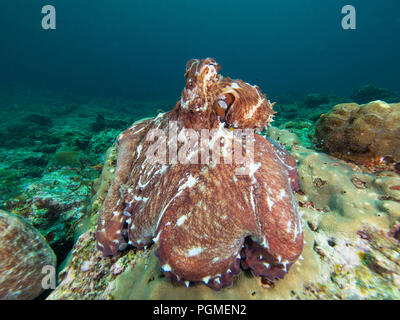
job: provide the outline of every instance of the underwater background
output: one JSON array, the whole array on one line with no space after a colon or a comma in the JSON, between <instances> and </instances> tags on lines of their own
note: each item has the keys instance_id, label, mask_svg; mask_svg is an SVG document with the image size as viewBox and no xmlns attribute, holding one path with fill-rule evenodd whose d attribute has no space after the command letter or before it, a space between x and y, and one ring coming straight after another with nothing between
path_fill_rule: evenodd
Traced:
<instances>
[{"instance_id":1,"label":"underwater background","mask_svg":"<svg viewBox=\"0 0 400 320\"><path fill-rule=\"evenodd\" d=\"M340 274L347 257L334 258L340 250L339 239L336 248L329 243L325 259L324 273L336 272L335 284L324 284L327 293L308 285L307 294L301 292L264 296L253 282L244 286L254 298L400 298L399 247L400 156L399 149L400 117L385 125L393 131L381 133L386 147L383 155L373 149L366 157L339 153L330 134L329 113L335 105L346 103L366 104L380 99L389 105L400 102L400 41L400 4L398 0L331 0L197 1L60 0L36 1L15 0L0 2L0 217L5 221L16 215L28 224L17 228L28 228L40 245L34 249L59 268L71 265L71 249L92 222L98 199L102 172L108 159L106 153L120 133L140 118L156 116L159 111L169 111L179 99L184 85L185 63L193 58L213 57L222 66L221 74L258 85L271 101L276 101L273 127L269 135L282 143L293 153L298 146L308 149L297 160L309 164L308 155L320 152L322 158L329 154L360 168L344 168L340 174L330 169L321 169L319 181L310 181L309 198L299 200L300 207L310 211L304 224L316 229L317 219L311 212L318 198L324 199L315 210L337 211L340 217L347 215L342 202L336 208L333 200L320 190L328 180L343 174L341 186L325 192L332 194L351 185L357 192L369 188L371 194L360 196L360 202L371 201L371 215L383 212L390 218L383 229L390 233L378 236L387 250L358 247L359 263L371 272L367 277L373 282L350 288L350 293L339 296L340 287L351 280L356 283L367 276L359 269ZM105 298L109 293L103 283L96 292L92 284L79 285L88 290L65 297L65 286L52 298ZM0 280L0 298L45 298L49 293L39 296L41 290L19 289L12 294L6 292L11 284ZM44 30L41 26L43 5L53 5L56 10L56 30ZM342 7L349 4L356 8L356 30L343 30L341 23L343 18ZM114 281L131 257L123 256L124 261L116 260L101 268L113 270L107 281ZM4 237L0 226L0 247L18 246L16 239ZM316 243L331 239L343 226L337 222L337 227L320 237ZM384 120L387 114L379 111L382 105L370 105L367 113L376 113ZM138 298L125 288L112 296L120 298ZM0 263L0 272L12 272L12 266ZM192 297L215 298L196 290ZM143 293L139 298L152 298L155 290ZM392 258L379 264L379 257L388 255ZM170 298L186 296L182 291L178 292ZM93 247L87 236L81 242ZM248 298L241 295L225 296L225 298ZM360 225L360 219L346 225ZM306 287L292 279L298 288ZM315 177L316 173L309 169L308 175ZM375 175L386 171L384 178ZM362 176L353 177L355 170ZM346 125L334 123L334 128ZM324 158L323 164L333 160ZM307 190L305 177L303 191Z\"/></svg>"},{"instance_id":2,"label":"underwater background","mask_svg":"<svg viewBox=\"0 0 400 320\"><path fill-rule=\"evenodd\" d=\"M400 47L396 35L400 29L399 4L394 0L377 1L373 0L358 0L350 1L357 11L357 30L343 30L341 26L341 9L349 2L339 0L322 2L317 0L297 1L292 0L274 1L210 1L134 1L120 0L112 2L103 0L68 1L18 1L2 1L1 10L2 49L0 55L1 85L53 90L57 92L80 93L84 95L112 97L123 96L140 99L152 99L170 98L172 104L180 94L183 79L182 63L194 57L213 57L223 64L223 72L234 78L241 77L252 83L256 83L271 96L293 92L305 94L312 92L348 94L355 88L365 84L396 90L400 89L397 76L400 70L400 64L397 53ZM55 5L57 15L57 29L45 31L41 27L41 7L47 4Z\"/></svg>"}]
</instances>

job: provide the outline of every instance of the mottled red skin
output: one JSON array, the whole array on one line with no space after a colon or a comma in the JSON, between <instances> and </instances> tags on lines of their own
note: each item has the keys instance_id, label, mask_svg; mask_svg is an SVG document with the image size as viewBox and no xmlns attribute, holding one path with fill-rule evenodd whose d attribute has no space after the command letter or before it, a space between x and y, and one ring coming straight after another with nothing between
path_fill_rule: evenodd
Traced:
<instances>
[{"instance_id":1,"label":"mottled red skin","mask_svg":"<svg viewBox=\"0 0 400 320\"><path fill-rule=\"evenodd\" d=\"M280 156L283 160L285 166L288 171L289 178L291 187L293 191L299 191L300 189L300 184L299 175L297 169L297 163L294 157L282 146L275 140L269 137L266 137L269 142L275 147L276 151Z\"/></svg>"},{"instance_id":2,"label":"mottled red skin","mask_svg":"<svg viewBox=\"0 0 400 320\"><path fill-rule=\"evenodd\" d=\"M163 132L168 132L168 124L175 120L179 129L188 128L200 133L200 129L215 129L228 146L238 139L228 134L232 128L262 130L268 126L273 114L272 105L257 88L241 81L224 78L217 73L219 66L212 58L201 60L190 60L186 68L186 85L181 98L172 110L155 118L136 123L118 137L118 155L116 173L100 212L96 236L99 248L106 255L114 255L126 247L126 240L134 247L143 248L155 243L155 252L160 262L160 266L166 276L182 284L201 282L216 290L232 284L234 276L240 273L240 266L251 269L256 276L262 276L272 281L283 277L302 252L303 236L300 217L291 189L298 189L298 177L295 159L275 142L271 142L258 134L254 135L254 157L248 166L254 169L248 175L234 175L242 164L171 164L170 156L166 165L150 163L147 153L154 142L145 140L149 131L156 128ZM220 99L228 103L225 114L221 117L221 109L216 107ZM182 151L183 142L179 142L177 148Z\"/></svg>"}]
</instances>

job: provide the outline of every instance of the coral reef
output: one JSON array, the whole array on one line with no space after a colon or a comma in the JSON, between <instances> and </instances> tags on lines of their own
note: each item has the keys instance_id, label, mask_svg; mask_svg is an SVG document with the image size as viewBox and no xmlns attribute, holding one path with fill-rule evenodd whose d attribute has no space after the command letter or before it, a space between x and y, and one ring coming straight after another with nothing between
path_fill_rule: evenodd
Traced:
<instances>
[{"instance_id":1,"label":"coral reef","mask_svg":"<svg viewBox=\"0 0 400 320\"><path fill-rule=\"evenodd\" d=\"M287 101L284 103L280 100L275 104L274 109L277 113L276 117L274 117L274 125L278 127L290 121L295 122L311 122L313 123L319 119L321 113L325 113L332 109L334 105L347 102L349 98L325 94L310 94L301 99L298 98L294 101Z\"/></svg>"},{"instance_id":2,"label":"coral reef","mask_svg":"<svg viewBox=\"0 0 400 320\"><path fill-rule=\"evenodd\" d=\"M45 174L39 181L29 184L25 187L24 196L25 201L11 211L22 216L42 233L55 252L61 262L72 248L74 231L77 222L85 215L88 202L91 192L92 176L84 176L72 168L62 168L62 169Z\"/></svg>"},{"instance_id":3,"label":"coral reef","mask_svg":"<svg viewBox=\"0 0 400 320\"><path fill-rule=\"evenodd\" d=\"M0 208L23 217L42 233L56 254L59 261L64 259L72 247L75 227L79 220L83 218L91 196L90 192L92 182L100 173L105 152L119 134L120 130L106 129L98 133L92 132L75 124L65 125L59 125L59 118L43 116L36 112L24 117L25 109L17 110L12 110L13 119L7 119L8 114L0 112L2 117L8 120L0 126L0 130L10 130L0 149ZM15 126L23 128L14 133ZM67 117L63 115L63 121L70 121ZM90 117L85 125L90 126ZM47 111L49 107L41 107ZM38 106L34 108L41 110Z\"/></svg>"},{"instance_id":4,"label":"coral reef","mask_svg":"<svg viewBox=\"0 0 400 320\"><path fill-rule=\"evenodd\" d=\"M0 253L1 257L0 262L0 299L9 300L32 299L36 297L43 291L42 284L43 273L42 268L46 266L56 267L56 258L53 252L41 234L20 217L0 210Z\"/></svg>"},{"instance_id":5,"label":"coral reef","mask_svg":"<svg viewBox=\"0 0 400 320\"><path fill-rule=\"evenodd\" d=\"M126 99L120 101L115 99L90 101L72 96L57 96L52 92L41 93L33 92L19 92L14 96L9 92L0 96L0 208L22 217L43 235L52 248L60 262L67 256L73 245L75 239L75 230L86 217L87 206L90 202L92 181L101 173L105 152L113 142L122 129L130 125L138 115L146 113L153 114L157 108L154 101L141 103L144 110L131 109L132 105L139 102ZM92 125L96 120L95 110L105 117L105 127L99 132L92 130Z\"/></svg>"},{"instance_id":6,"label":"coral reef","mask_svg":"<svg viewBox=\"0 0 400 320\"><path fill-rule=\"evenodd\" d=\"M372 169L377 168L381 165L394 165L400 161L400 104L388 104L382 101L376 101L363 105L359 105L354 103L340 104L335 106L329 113L322 115L316 124L315 133L316 141L318 145L323 151L341 158L351 160L357 163L362 164Z\"/></svg>"},{"instance_id":7,"label":"coral reef","mask_svg":"<svg viewBox=\"0 0 400 320\"><path fill-rule=\"evenodd\" d=\"M332 156L313 150L314 122L327 116L335 105L342 104L351 109L350 101L362 104L379 99L391 104L400 101L399 95L386 89L365 86L353 92L351 97L340 97L329 94L313 94L303 97L303 92L273 98L279 102L274 105L274 127L269 127L268 136L283 145L297 159L301 189L293 193L300 212L304 239L303 253L284 278L273 283L265 277L253 277L250 270L243 270L230 287L217 292L203 285L192 284L187 288L170 281L161 270L155 246L125 250L105 259L96 246L96 222L117 168L117 146L110 147L120 132L138 119L159 113L158 109L170 110L177 98L155 100L153 95L146 101L124 98L95 98L33 90L9 90L0 94L0 208L13 214L0 212L0 235L22 228L28 232L17 232L15 240L0 241L0 246L12 251L0 251L0 296L7 292L3 299L23 299L34 298L42 291L39 277L44 277L36 261L42 252L53 262L54 255L45 243L50 244L60 263L59 283L48 299L400 299L400 216L400 163L396 163L392 156L381 156L353 151L349 154L345 148ZM328 135L340 142L341 137L359 144L362 139L348 130L350 137L343 134L349 114L342 110L337 112L337 131L339 137L335 137L333 130ZM380 111L382 103L378 102L373 111L377 116L364 114L361 127L374 129L391 127L378 118L389 119ZM17 265L11 266L3 256L19 258L20 265L35 272L37 278L29 280L19 277ZM227 96L213 108L222 119L225 114L224 107L231 105L231 96ZM12 228L4 229L3 217L12 222ZM384 143L376 150L390 150L390 146ZM393 154L397 144L390 141ZM29 224L11 214L24 217ZM366 130L366 136L371 137L371 131ZM37 297L42 300L48 292ZM400 121L394 116L394 125ZM389 141L384 134L382 141Z\"/></svg>"},{"instance_id":8,"label":"coral reef","mask_svg":"<svg viewBox=\"0 0 400 320\"><path fill-rule=\"evenodd\" d=\"M383 100L390 103L399 102L400 100L400 95L397 93L385 88L380 88L370 85L365 85L360 87L353 91L349 97L351 100L359 104L363 104L367 103L371 101L379 100Z\"/></svg>"},{"instance_id":9,"label":"coral reef","mask_svg":"<svg viewBox=\"0 0 400 320\"><path fill-rule=\"evenodd\" d=\"M212 58L201 60L190 60L186 67L186 83L181 98L171 112L160 114L155 118L137 122L118 137L118 157L115 177L100 211L96 235L98 246L106 256L115 255L126 248L127 242L137 248L143 248L155 243L155 253L159 259L161 268L167 276L188 287L191 282L202 282L216 290L232 284L233 277L241 272L240 266L270 281L284 277L301 253L303 245L303 237L297 206L293 199L292 188L297 189L298 181L295 160L275 142L271 142L252 131L245 138L254 142L253 151L247 146L241 151L249 157L243 162L227 163L227 154L231 156L235 145L242 145L243 133L238 137L233 134L233 128L263 130L270 122L274 113L271 104L256 86L252 86L242 81L225 78L218 74L219 66ZM171 123L175 123L177 136L181 137L183 129L190 130L199 137L205 129L214 130L204 143L191 149L189 156L185 154L183 163L170 158L156 164L148 154L155 143L147 137L155 131L166 135L171 132ZM170 134L168 146L176 147L180 154L189 145L179 137L177 147ZM218 159L213 158L209 165L209 154L219 147L222 139L224 145L218 153ZM207 156L207 160L199 163L200 154ZM225 161L219 164L220 151ZM238 173L245 170L249 173Z\"/></svg>"},{"instance_id":10,"label":"coral reef","mask_svg":"<svg viewBox=\"0 0 400 320\"><path fill-rule=\"evenodd\" d=\"M330 97L326 94L308 94L303 100L303 104L305 108L316 108L324 104L328 104L330 101Z\"/></svg>"},{"instance_id":11,"label":"coral reef","mask_svg":"<svg viewBox=\"0 0 400 320\"><path fill-rule=\"evenodd\" d=\"M391 188L400 184L400 176L390 172L377 174L365 173L357 166L305 147L312 144L303 136L298 136L288 130L271 127L268 133L273 139L279 141L294 155L298 162L301 190L295 193L296 202L299 203L305 241L302 256L294 264L285 278L272 284L266 279L254 277L248 272L242 272L231 287L218 292L204 286L181 287L168 280L161 271L153 247L143 250L127 250L114 257L104 259L96 249L95 232L95 219L112 180L116 161L116 145L108 151L101 179L96 184L96 193L92 200L92 220L82 228L83 233L76 243L70 259L60 274L60 284L48 299L400 299L400 243L396 236L400 226L399 190Z\"/></svg>"}]
</instances>

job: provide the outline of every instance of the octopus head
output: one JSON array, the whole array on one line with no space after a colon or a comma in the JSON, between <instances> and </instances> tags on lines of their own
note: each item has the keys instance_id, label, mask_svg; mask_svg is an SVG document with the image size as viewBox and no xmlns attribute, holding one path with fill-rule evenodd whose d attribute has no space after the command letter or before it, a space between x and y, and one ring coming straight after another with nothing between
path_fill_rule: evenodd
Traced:
<instances>
[{"instance_id":1,"label":"octopus head","mask_svg":"<svg viewBox=\"0 0 400 320\"><path fill-rule=\"evenodd\" d=\"M186 84L182 94L180 104L181 110L193 113L206 112L209 106L211 97L210 93L213 91L213 87L217 84L221 77L218 73L220 67L213 58L208 58L203 60L193 59L188 62L186 66L186 71L185 75L186 79Z\"/></svg>"},{"instance_id":2,"label":"octopus head","mask_svg":"<svg viewBox=\"0 0 400 320\"><path fill-rule=\"evenodd\" d=\"M186 84L181 97L179 105L181 113L193 118L205 118L215 127L216 119L225 123L226 127L230 127L243 129L248 128L255 129L261 131L267 127L272 120L274 114L273 105L260 90L257 86L253 86L241 80L233 80L228 77L225 78L217 72L221 69L219 65L213 58L200 59L193 59L188 62L186 66Z\"/></svg>"}]
</instances>

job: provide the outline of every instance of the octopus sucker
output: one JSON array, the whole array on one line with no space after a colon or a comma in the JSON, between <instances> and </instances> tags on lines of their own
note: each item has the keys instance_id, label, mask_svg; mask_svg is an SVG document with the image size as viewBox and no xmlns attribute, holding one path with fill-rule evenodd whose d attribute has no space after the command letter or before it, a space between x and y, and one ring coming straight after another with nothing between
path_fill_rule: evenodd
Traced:
<instances>
[{"instance_id":1,"label":"octopus sucker","mask_svg":"<svg viewBox=\"0 0 400 320\"><path fill-rule=\"evenodd\" d=\"M271 281L278 279L282 279L289 270L292 264L287 260L283 261L281 256L275 256L271 254L261 246L248 237L245 243L245 247L242 251L242 258L241 262L244 269L250 269L254 276L258 277L262 277L267 279Z\"/></svg>"},{"instance_id":2,"label":"octopus sucker","mask_svg":"<svg viewBox=\"0 0 400 320\"><path fill-rule=\"evenodd\" d=\"M231 286L242 269L250 269L254 275L272 281L283 278L301 254L303 246L303 237L299 212L292 192L300 187L296 161L279 143L255 133L268 127L274 114L273 105L257 86L253 86L239 79L233 80L219 74L220 66L213 58L190 60L186 66L186 84L178 101L171 111L157 115L155 119L145 119L135 123L117 138L117 163L114 178L99 213L96 236L98 247L106 257L127 249L128 244L137 248L155 247L155 253L160 263L160 270L170 279L186 287L202 284L216 290ZM238 146L243 146L244 141L246 145L233 157L233 150ZM206 137L205 143L197 141L197 137ZM188 139L182 132L192 134ZM221 159L210 158L215 154Z\"/></svg>"}]
</instances>

